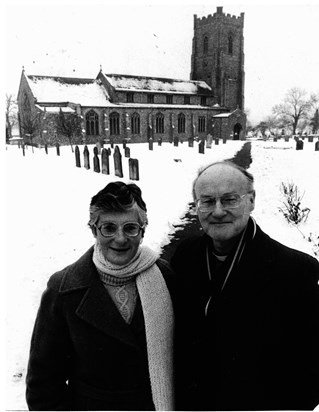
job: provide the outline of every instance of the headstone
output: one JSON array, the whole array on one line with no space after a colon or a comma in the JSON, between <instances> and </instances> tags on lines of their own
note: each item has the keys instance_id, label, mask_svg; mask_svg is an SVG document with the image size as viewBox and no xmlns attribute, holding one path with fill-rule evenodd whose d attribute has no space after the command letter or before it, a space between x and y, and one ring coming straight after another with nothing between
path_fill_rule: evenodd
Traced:
<instances>
[{"instance_id":1,"label":"headstone","mask_svg":"<svg viewBox=\"0 0 319 412\"><path fill-rule=\"evenodd\" d=\"M177 147L178 147L179 143L179 141L178 137L174 137L173 142L174 142L174 146Z\"/></svg>"},{"instance_id":2,"label":"headstone","mask_svg":"<svg viewBox=\"0 0 319 412\"><path fill-rule=\"evenodd\" d=\"M319 151L319 140L317 140L317 142L315 144L315 151Z\"/></svg>"},{"instance_id":3,"label":"headstone","mask_svg":"<svg viewBox=\"0 0 319 412\"><path fill-rule=\"evenodd\" d=\"M149 140L149 150L151 150L152 152L153 148L153 140L151 137Z\"/></svg>"},{"instance_id":4,"label":"headstone","mask_svg":"<svg viewBox=\"0 0 319 412\"><path fill-rule=\"evenodd\" d=\"M81 167L80 157L80 153L79 148L76 144L75 149L75 155L76 163L76 167Z\"/></svg>"},{"instance_id":5,"label":"headstone","mask_svg":"<svg viewBox=\"0 0 319 412\"><path fill-rule=\"evenodd\" d=\"M130 158L130 148L129 147L125 147L125 156L126 158Z\"/></svg>"},{"instance_id":6,"label":"headstone","mask_svg":"<svg viewBox=\"0 0 319 412\"><path fill-rule=\"evenodd\" d=\"M275 142L277 142L277 137L274 137L273 140Z\"/></svg>"},{"instance_id":7,"label":"headstone","mask_svg":"<svg viewBox=\"0 0 319 412\"><path fill-rule=\"evenodd\" d=\"M227 142L227 138L225 135L223 138L223 144L226 144Z\"/></svg>"},{"instance_id":8,"label":"headstone","mask_svg":"<svg viewBox=\"0 0 319 412\"><path fill-rule=\"evenodd\" d=\"M199 153L204 154L205 152L205 141L201 140L199 143Z\"/></svg>"},{"instance_id":9,"label":"headstone","mask_svg":"<svg viewBox=\"0 0 319 412\"><path fill-rule=\"evenodd\" d=\"M139 168L138 159L134 159L130 158L129 161L129 179L132 180L139 180Z\"/></svg>"},{"instance_id":10,"label":"headstone","mask_svg":"<svg viewBox=\"0 0 319 412\"><path fill-rule=\"evenodd\" d=\"M206 148L210 148L212 147L212 143L213 137L210 133L207 135Z\"/></svg>"},{"instance_id":11,"label":"headstone","mask_svg":"<svg viewBox=\"0 0 319 412\"><path fill-rule=\"evenodd\" d=\"M158 140L158 146L161 146L162 144L162 140L161 136Z\"/></svg>"},{"instance_id":12,"label":"headstone","mask_svg":"<svg viewBox=\"0 0 319 412\"><path fill-rule=\"evenodd\" d=\"M215 145L219 145L219 139L217 136L215 139Z\"/></svg>"},{"instance_id":13,"label":"headstone","mask_svg":"<svg viewBox=\"0 0 319 412\"><path fill-rule=\"evenodd\" d=\"M100 163L99 159L98 154L94 153L93 162L94 172L99 173L100 173Z\"/></svg>"},{"instance_id":14,"label":"headstone","mask_svg":"<svg viewBox=\"0 0 319 412\"><path fill-rule=\"evenodd\" d=\"M121 155L119 147L116 145L115 147L113 156L114 160L114 164L115 176L122 177L123 177L122 160L122 155Z\"/></svg>"},{"instance_id":15,"label":"headstone","mask_svg":"<svg viewBox=\"0 0 319 412\"><path fill-rule=\"evenodd\" d=\"M98 150L97 146L94 146L93 149L93 153L96 157L99 153L98 152Z\"/></svg>"},{"instance_id":16,"label":"headstone","mask_svg":"<svg viewBox=\"0 0 319 412\"><path fill-rule=\"evenodd\" d=\"M285 136L285 139L284 137L285 142L289 142L289 136Z\"/></svg>"},{"instance_id":17,"label":"headstone","mask_svg":"<svg viewBox=\"0 0 319 412\"><path fill-rule=\"evenodd\" d=\"M84 156L84 168L88 169L86 170L90 169L90 164L89 151L87 145L85 145L83 154Z\"/></svg>"},{"instance_id":18,"label":"headstone","mask_svg":"<svg viewBox=\"0 0 319 412\"><path fill-rule=\"evenodd\" d=\"M194 147L194 139L195 138L192 137L188 138L188 147Z\"/></svg>"},{"instance_id":19,"label":"headstone","mask_svg":"<svg viewBox=\"0 0 319 412\"><path fill-rule=\"evenodd\" d=\"M312 143L313 141L313 136L308 136L308 142Z\"/></svg>"},{"instance_id":20,"label":"headstone","mask_svg":"<svg viewBox=\"0 0 319 412\"><path fill-rule=\"evenodd\" d=\"M60 156L60 147L59 143L56 143L56 147L57 155Z\"/></svg>"},{"instance_id":21,"label":"headstone","mask_svg":"<svg viewBox=\"0 0 319 412\"><path fill-rule=\"evenodd\" d=\"M101 154L102 166L102 174L110 174L109 165L109 154L110 156L108 149L104 149L103 147Z\"/></svg>"},{"instance_id":22,"label":"headstone","mask_svg":"<svg viewBox=\"0 0 319 412\"><path fill-rule=\"evenodd\" d=\"M48 154L48 147L47 142L44 146L46 154Z\"/></svg>"},{"instance_id":23,"label":"headstone","mask_svg":"<svg viewBox=\"0 0 319 412\"><path fill-rule=\"evenodd\" d=\"M296 150L303 150L303 148L304 142L301 140L297 140L296 143Z\"/></svg>"}]
</instances>

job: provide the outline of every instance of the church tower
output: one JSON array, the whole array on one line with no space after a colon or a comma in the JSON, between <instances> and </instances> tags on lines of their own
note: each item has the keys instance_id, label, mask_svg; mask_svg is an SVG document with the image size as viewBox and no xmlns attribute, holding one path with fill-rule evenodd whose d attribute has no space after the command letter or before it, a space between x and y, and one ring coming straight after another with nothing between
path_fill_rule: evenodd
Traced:
<instances>
[{"instance_id":1,"label":"church tower","mask_svg":"<svg viewBox=\"0 0 319 412\"><path fill-rule=\"evenodd\" d=\"M244 22L244 13L241 13L239 17L223 13L223 7L217 7L217 12L206 17L199 18L194 14L194 32L192 48L191 71L191 80L203 80L212 87L216 102L221 106L226 107L231 111L237 108L244 110L244 38L243 34Z\"/></svg>"}]
</instances>

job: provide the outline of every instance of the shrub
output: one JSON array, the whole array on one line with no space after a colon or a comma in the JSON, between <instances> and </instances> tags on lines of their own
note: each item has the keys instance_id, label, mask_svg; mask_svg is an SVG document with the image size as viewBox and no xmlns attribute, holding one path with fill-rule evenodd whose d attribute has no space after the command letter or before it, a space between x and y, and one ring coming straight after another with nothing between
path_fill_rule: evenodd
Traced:
<instances>
[{"instance_id":1,"label":"shrub","mask_svg":"<svg viewBox=\"0 0 319 412\"><path fill-rule=\"evenodd\" d=\"M301 203L304 194L300 195L298 187L293 183L288 183L286 184L282 182L281 186L281 190L283 195L285 199L283 202L283 207L278 208L280 212L282 212L287 221L296 224L296 225L303 221L306 221L310 210L308 207L302 208Z\"/></svg>"}]
</instances>

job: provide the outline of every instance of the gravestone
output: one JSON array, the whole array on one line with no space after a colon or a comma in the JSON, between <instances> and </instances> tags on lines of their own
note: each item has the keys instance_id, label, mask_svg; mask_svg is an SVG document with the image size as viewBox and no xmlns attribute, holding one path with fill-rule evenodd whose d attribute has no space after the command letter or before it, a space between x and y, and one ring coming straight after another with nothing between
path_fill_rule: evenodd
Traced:
<instances>
[{"instance_id":1,"label":"gravestone","mask_svg":"<svg viewBox=\"0 0 319 412\"><path fill-rule=\"evenodd\" d=\"M151 150L152 152L153 148L153 138L150 138L149 141L149 150Z\"/></svg>"},{"instance_id":2,"label":"gravestone","mask_svg":"<svg viewBox=\"0 0 319 412\"><path fill-rule=\"evenodd\" d=\"M296 143L296 150L303 150L303 148L304 142L301 140L297 140Z\"/></svg>"},{"instance_id":3,"label":"gravestone","mask_svg":"<svg viewBox=\"0 0 319 412\"><path fill-rule=\"evenodd\" d=\"M223 140L223 144L226 144L227 140L227 138L225 135L222 140Z\"/></svg>"},{"instance_id":4,"label":"gravestone","mask_svg":"<svg viewBox=\"0 0 319 412\"><path fill-rule=\"evenodd\" d=\"M204 154L205 152L205 141L201 140L199 143L198 149L199 147L199 153Z\"/></svg>"},{"instance_id":5,"label":"gravestone","mask_svg":"<svg viewBox=\"0 0 319 412\"><path fill-rule=\"evenodd\" d=\"M162 139L161 136L158 140L158 146L162 146Z\"/></svg>"},{"instance_id":6,"label":"gravestone","mask_svg":"<svg viewBox=\"0 0 319 412\"><path fill-rule=\"evenodd\" d=\"M93 149L93 153L96 157L99 153L98 152L98 150L97 146L94 146Z\"/></svg>"},{"instance_id":7,"label":"gravestone","mask_svg":"<svg viewBox=\"0 0 319 412\"><path fill-rule=\"evenodd\" d=\"M122 160L122 155L121 155L119 147L116 145L115 147L113 156L114 160L114 164L115 176L122 177L123 177Z\"/></svg>"},{"instance_id":8,"label":"gravestone","mask_svg":"<svg viewBox=\"0 0 319 412\"><path fill-rule=\"evenodd\" d=\"M104 149L103 147L101 154L102 166L102 173L105 174L110 174L109 165L109 154L110 156L108 149Z\"/></svg>"},{"instance_id":9,"label":"gravestone","mask_svg":"<svg viewBox=\"0 0 319 412\"><path fill-rule=\"evenodd\" d=\"M130 158L129 161L129 179L132 180L139 180L139 168L138 159L134 159Z\"/></svg>"},{"instance_id":10,"label":"gravestone","mask_svg":"<svg viewBox=\"0 0 319 412\"><path fill-rule=\"evenodd\" d=\"M89 151L87 145L85 145L83 153L84 157L84 168L88 169L86 170L90 169L90 164Z\"/></svg>"},{"instance_id":11,"label":"gravestone","mask_svg":"<svg viewBox=\"0 0 319 412\"><path fill-rule=\"evenodd\" d=\"M212 143L213 137L210 133L207 135L206 148L210 148L212 147Z\"/></svg>"},{"instance_id":12,"label":"gravestone","mask_svg":"<svg viewBox=\"0 0 319 412\"><path fill-rule=\"evenodd\" d=\"M315 151L319 151L319 140L317 140L317 142L315 144Z\"/></svg>"},{"instance_id":13,"label":"gravestone","mask_svg":"<svg viewBox=\"0 0 319 412\"><path fill-rule=\"evenodd\" d=\"M308 136L308 142L312 143L313 141L313 136Z\"/></svg>"},{"instance_id":14,"label":"gravestone","mask_svg":"<svg viewBox=\"0 0 319 412\"><path fill-rule=\"evenodd\" d=\"M80 153L79 148L76 144L75 149L75 155L76 163L76 167L81 167L80 157Z\"/></svg>"},{"instance_id":15,"label":"gravestone","mask_svg":"<svg viewBox=\"0 0 319 412\"><path fill-rule=\"evenodd\" d=\"M174 137L174 141L173 139L174 145L176 147L178 147L179 143L179 141L178 137Z\"/></svg>"},{"instance_id":16,"label":"gravestone","mask_svg":"<svg viewBox=\"0 0 319 412\"><path fill-rule=\"evenodd\" d=\"M100 163L99 158L97 153L94 153L93 162L93 168L94 172L99 173L100 173Z\"/></svg>"},{"instance_id":17,"label":"gravestone","mask_svg":"<svg viewBox=\"0 0 319 412\"><path fill-rule=\"evenodd\" d=\"M56 147L57 155L60 156L60 147L59 143L56 143Z\"/></svg>"},{"instance_id":18,"label":"gravestone","mask_svg":"<svg viewBox=\"0 0 319 412\"><path fill-rule=\"evenodd\" d=\"M194 147L194 139L195 138L192 137L188 138L188 147Z\"/></svg>"},{"instance_id":19,"label":"gravestone","mask_svg":"<svg viewBox=\"0 0 319 412\"><path fill-rule=\"evenodd\" d=\"M48 147L47 143L44 145L46 154L48 154Z\"/></svg>"},{"instance_id":20,"label":"gravestone","mask_svg":"<svg viewBox=\"0 0 319 412\"><path fill-rule=\"evenodd\" d=\"M130 148L129 147L125 147L125 157L128 158L130 157Z\"/></svg>"},{"instance_id":21,"label":"gravestone","mask_svg":"<svg viewBox=\"0 0 319 412\"><path fill-rule=\"evenodd\" d=\"M274 137L273 140L275 142L277 142L277 137Z\"/></svg>"},{"instance_id":22,"label":"gravestone","mask_svg":"<svg viewBox=\"0 0 319 412\"><path fill-rule=\"evenodd\" d=\"M289 142L289 136L285 136L285 139L284 137L285 142Z\"/></svg>"},{"instance_id":23,"label":"gravestone","mask_svg":"<svg viewBox=\"0 0 319 412\"><path fill-rule=\"evenodd\" d=\"M217 136L215 139L215 145L219 145L219 139Z\"/></svg>"}]
</instances>

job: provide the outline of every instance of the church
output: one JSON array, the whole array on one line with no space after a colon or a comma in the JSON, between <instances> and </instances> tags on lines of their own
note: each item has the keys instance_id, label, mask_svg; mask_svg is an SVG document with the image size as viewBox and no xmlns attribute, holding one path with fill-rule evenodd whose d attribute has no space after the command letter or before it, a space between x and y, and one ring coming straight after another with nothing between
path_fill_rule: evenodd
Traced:
<instances>
[{"instance_id":1,"label":"church","mask_svg":"<svg viewBox=\"0 0 319 412\"><path fill-rule=\"evenodd\" d=\"M18 93L18 102L20 135L28 143L44 145L66 144L71 142L77 144L103 142L119 143L126 141L131 143L146 142L150 139L173 142L174 138L184 142L189 139L206 140L209 135L213 138L241 140L245 138L246 118L244 111L244 12L237 16L223 13L223 7L217 7L216 13L200 18L194 15L190 80L105 73L100 69L95 79L27 74L23 68ZM68 130L64 132L61 126L61 117L68 126Z\"/></svg>"}]
</instances>

